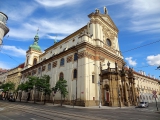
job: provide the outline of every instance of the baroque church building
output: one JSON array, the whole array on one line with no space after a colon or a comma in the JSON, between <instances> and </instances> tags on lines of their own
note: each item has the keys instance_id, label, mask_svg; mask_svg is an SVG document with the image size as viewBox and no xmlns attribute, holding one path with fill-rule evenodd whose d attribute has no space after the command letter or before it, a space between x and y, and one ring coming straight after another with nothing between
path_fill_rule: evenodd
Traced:
<instances>
[{"instance_id":1,"label":"baroque church building","mask_svg":"<svg viewBox=\"0 0 160 120\"><path fill-rule=\"evenodd\" d=\"M56 43L52 46L46 49L44 53L42 53L41 49L38 45L38 41L39 39L38 34L35 36L33 45L31 45L26 53L26 59L24 68L22 72L22 78L21 83L27 81L29 76L36 76L40 77L44 75L48 75L51 77L50 84L52 88L60 78L64 78L67 82L68 86L67 89L69 93L65 99L66 104L72 104L72 100L77 100L76 105L89 106L94 106L99 104L113 106L127 106L136 104L136 93L134 79L132 72L132 68L125 72L123 57L120 51L118 41L118 29L108 14L106 7L103 14L97 9L92 13L88 15L90 21L83 27L68 36L59 42ZM61 99L60 94L56 94L55 99L57 101Z\"/></svg>"}]
</instances>

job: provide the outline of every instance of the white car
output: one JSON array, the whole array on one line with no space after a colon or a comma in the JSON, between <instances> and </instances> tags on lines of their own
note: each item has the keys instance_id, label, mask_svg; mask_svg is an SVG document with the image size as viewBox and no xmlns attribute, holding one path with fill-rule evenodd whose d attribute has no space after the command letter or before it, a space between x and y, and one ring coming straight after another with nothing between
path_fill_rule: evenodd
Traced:
<instances>
[{"instance_id":1,"label":"white car","mask_svg":"<svg viewBox=\"0 0 160 120\"><path fill-rule=\"evenodd\" d=\"M139 107L144 107L144 108L149 106L148 102L140 102L138 106Z\"/></svg>"}]
</instances>

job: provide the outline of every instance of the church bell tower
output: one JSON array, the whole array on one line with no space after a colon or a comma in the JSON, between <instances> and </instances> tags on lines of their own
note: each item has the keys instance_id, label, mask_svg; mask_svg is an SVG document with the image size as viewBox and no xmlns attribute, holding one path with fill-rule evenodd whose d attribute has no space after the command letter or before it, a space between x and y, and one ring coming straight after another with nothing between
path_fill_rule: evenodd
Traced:
<instances>
[{"instance_id":1,"label":"church bell tower","mask_svg":"<svg viewBox=\"0 0 160 120\"><path fill-rule=\"evenodd\" d=\"M24 69L26 69L33 66L34 65L36 65L39 61L39 56L42 54L40 46L38 44L39 37L37 32L37 36L36 34L34 38L34 42L31 46L30 44L29 50L26 52L26 56L25 67Z\"/></svg>"}]
</instances>

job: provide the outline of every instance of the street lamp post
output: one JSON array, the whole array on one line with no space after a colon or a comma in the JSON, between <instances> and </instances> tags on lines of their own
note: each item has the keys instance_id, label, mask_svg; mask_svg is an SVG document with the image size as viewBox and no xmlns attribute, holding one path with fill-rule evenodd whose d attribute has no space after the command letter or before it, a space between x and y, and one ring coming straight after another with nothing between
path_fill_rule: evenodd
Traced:
<instances>
[{"instance_id":1,"label":"street lamp post","mask_svg":"<svg viewBox=\"0 0 160 120\"><path fill-rule=\"evenodd\" d=\"M120 109L121 107L121 100L120 102L121 94L119 89L118 87L118 92L119 104Z\"/></svg>"},{"instance_id":2,"label":"street lamp post","mask_svg":"<svg viewBox=\"0 0 160 120\"><path fill-rule=\"evenodd\" d=\"M99 85L99 108L101 108L101 79L100 79L97 84ZM101 74L102 67L101 69L102 66L100 61L100 66L97 66L96 64L92 64L94 65L100 70L100 74ZM105 65L104 63L103 66ZM102 76L100 76L100 77L101 77Z\"/></svg>"},{"instance_id":3,"label":"street lamp post","mask_svg":"<svg viewBox=\"0 0 160 120\"><path fill-rule=\"evenodd\" d=\"M33 95L34 99L34 104L35 102L35 94L36 90L34 89L36 89L34 84L33 88L34 92L34 97Z\"/></svg>"},{"instance_id":4,"label":"street lamp post","mask_svg":"<svg viewBox=\"0 0 160 120\"><path fill-rule=\"evenodd\" d=\"M99 87L99 108L101 108L101 90L100 86L101 84L99 79L98 83Z\"/></svg>"},{"instance_id":5,"label":"street lamp post","mask_svg":"<svg viewBox=\"0 0 160 120\"><path fill-rule=\"evenodd\" d=\"M144 99L145 97L143 92L144 90L142 87L142 93L143 99L142 99L144 103Z\"/></svg>"}]
</instances>

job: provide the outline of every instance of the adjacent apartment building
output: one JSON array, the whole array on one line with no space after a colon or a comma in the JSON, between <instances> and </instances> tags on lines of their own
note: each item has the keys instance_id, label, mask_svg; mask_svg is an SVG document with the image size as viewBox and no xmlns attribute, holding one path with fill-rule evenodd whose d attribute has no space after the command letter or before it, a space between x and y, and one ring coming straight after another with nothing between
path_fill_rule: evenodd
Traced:
<instances>
[{"instance_id":1,"label":"adjacent apartment building","mask_svg":"<svg viewBox=\"0 0 160 120\"><path fill-rule=\"evenodd\" d=\"M6 82L11 82L15 84L15 88L16 90L19 84L20 84L21 76L21 72L24 66L24 62L23 64L21 64L18 66L14 68L9 70L7 76Z\"/></svg>"}]
</instances>

